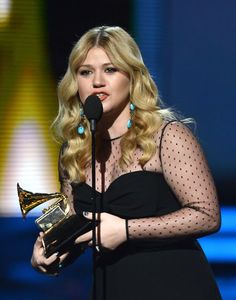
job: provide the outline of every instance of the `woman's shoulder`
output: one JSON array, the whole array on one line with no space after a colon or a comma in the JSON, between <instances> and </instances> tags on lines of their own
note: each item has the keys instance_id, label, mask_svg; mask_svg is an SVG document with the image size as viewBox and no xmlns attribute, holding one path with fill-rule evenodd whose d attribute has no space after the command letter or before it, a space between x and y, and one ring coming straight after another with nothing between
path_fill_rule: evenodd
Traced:
<instances>
[{"instance_id":1,"label":"woman's shoulder","mask_svg":"<svg viewBox=\"0 0 236 300\"><path fill-rule=\"evenodd\" d=\"M179 146L182 148L188 144L190 144L194 141L197 145L197 139L191 127L191 125L195 123L185 120L179 120L176 119L172 120L164 120L163 122L157 131L154 138L159 149L163 148L163 145L169 145L167 146L171 148L174 147Z\"/></svg>"},{"instance_id":2,"label":"woman's shoulder","mask_svg":"<svg viewBox=\"0 0 236 300\"><path fill-rule=\"evenodd\" d=\"M179 137L182 135L193 135L193 131L191 127L192 124L194 124L193 122L188 120L189 119L184 120L180 120L174 119L172 120L164 120L159 128L156 133L160 138L161 139L164 137L168 138L169 137L173 138L178 137Z\"/></svg>"}]
</instances>

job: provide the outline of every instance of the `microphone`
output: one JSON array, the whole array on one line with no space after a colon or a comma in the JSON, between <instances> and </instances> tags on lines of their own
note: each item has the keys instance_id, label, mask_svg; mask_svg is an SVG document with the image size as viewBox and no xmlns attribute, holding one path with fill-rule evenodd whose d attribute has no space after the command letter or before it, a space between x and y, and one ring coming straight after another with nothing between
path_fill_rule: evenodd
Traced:
<instances>
[{"instance_id":1,"label":"microphone","mask_svg":"<svg viewBox=\"0 0 236 300\"><path fill-rule=\"evenodd\" d=\"M94 95L89 95L85 101L83 108L84 108L84 113L89 121L90 121L90 126L91 132L95 132L96 128L96 122L97 122L101 119L103 111L103 107L101 102L98 96Z\"/></svg>"}]
</instances>

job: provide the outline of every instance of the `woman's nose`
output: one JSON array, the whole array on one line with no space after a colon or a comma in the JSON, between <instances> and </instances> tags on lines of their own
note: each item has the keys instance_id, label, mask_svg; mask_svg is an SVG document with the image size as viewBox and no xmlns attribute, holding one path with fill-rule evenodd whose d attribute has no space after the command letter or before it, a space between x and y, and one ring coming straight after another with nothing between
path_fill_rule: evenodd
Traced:
<instances>
[{"instance_id":1,"label":"woman's nose","mask_svg":"<svg viewBox=\"0 0 236 300\"><path fill-rule=\"evenodd\" d=\"M95 72L93 80L93 87L95 88L97 87L101 87L105 86L105 81L103 75L102 76L101 72Z\"/></svg>"}]
</instances>

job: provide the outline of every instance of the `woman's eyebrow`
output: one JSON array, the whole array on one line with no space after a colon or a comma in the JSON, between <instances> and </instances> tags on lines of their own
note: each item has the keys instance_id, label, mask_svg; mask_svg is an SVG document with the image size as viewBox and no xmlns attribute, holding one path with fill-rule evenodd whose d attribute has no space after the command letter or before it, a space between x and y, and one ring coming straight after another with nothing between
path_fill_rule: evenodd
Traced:
<instances>
[{"instance_id":1,"label":"woman's eyebrow","mask_svg":"<svg viewBox=\"0 0 236 300\"><path fill-rule=\"evenodd\" d=\"M93 68L94 66L90 64L83 64L82 66L81 64L79 68L84 67ZM114 63L109 62L107 63L102 64L102 66L114 65L112 64Z\"/></svg>"}]
</instances>

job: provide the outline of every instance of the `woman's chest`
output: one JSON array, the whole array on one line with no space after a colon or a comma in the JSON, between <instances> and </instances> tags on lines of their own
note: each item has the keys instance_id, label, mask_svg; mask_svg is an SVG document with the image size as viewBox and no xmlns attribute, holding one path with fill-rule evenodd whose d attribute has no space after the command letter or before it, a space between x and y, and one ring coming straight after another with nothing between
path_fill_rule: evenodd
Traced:
<instances>
[{"instance_id":1,"label":"woman's chest","mask_svg":"<svg viewBox=\"0 0 236 300\"><path fill-rule=\"evenodd\" d=\"M122 168L119 161L120 155L116 155L115 153L111 153L108 159L104 160L96 160L95 171L95 180L96 190L99 192L105 192L113 182L123 175L139 171L148 171L153 172L162 173L161 163L160 165L159 156L155 155L143 166L141 165L140 160L143 154L140 149L136 149L136 150L132 157L132 163L128 165L124 168ZM86 183L92 187L92 170L91 166L85 171L86 179Z\"/></svg>"}]
</instances>

